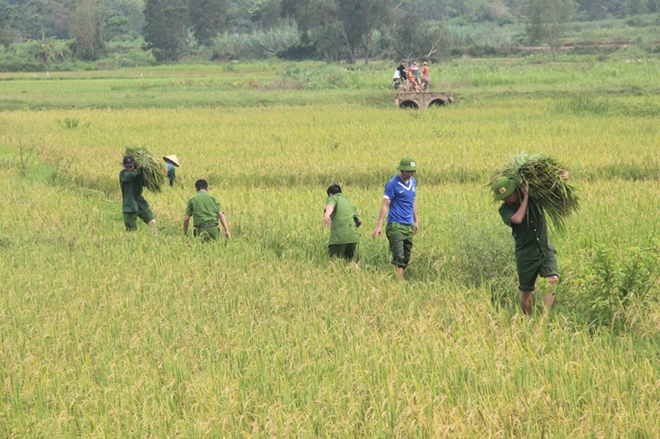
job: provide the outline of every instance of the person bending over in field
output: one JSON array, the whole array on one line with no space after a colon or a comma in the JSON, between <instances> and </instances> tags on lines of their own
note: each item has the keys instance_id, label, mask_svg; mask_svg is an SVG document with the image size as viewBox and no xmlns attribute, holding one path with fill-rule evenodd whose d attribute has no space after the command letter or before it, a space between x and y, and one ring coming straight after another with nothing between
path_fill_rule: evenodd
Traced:
<instances>
[{"instance_id":1,"label":"person bending over in field","mask_svg":"<svg viewBox=\"0 0 660 439\"><path fill-rule=\"evenodd\" d=\"M358 230L362 222L358 215L357 210L353 203L343 196L340 185L333 184L327 188L327 197L324 219L324 224L331 227L328 245L328 249L330 257L337 257L342 258L351 263L355 260L354 265L355 269L359 270L356 252L360 238Z\"/></svg>"},{"instance_id":2,"label":"person bending over in field","mask_svg":"<svg viewBox=\"0 0 660 439\"><path fill-rule=\"evenodd\" d=\"M180 166L177 155L169 155L162 157L165 163L167 168L167 175L169 182L170 186L173 187L176 176L176 168Z\"/></svg>"},{"instance_id":3,"label":"person bending over in field","mask_svg":"<svg viewBox=\"0 0 660 439\"><path fill-rule=\"evenodd\" d=\"M148 224L152 233L156 233L156 221L155 216L151 210L149 205L142 195L144 184L144 177L140 167L136 165L135 160L133 156L124 156L123 161L124 169L120 172L119 177L120 185L122 193L122 209L125 226L127 231L134 231L138 228L136 223L138 217Z\"/></svg>"},{"instance_id":4,"label":"person bending over in field","mask_svg":"<svg viewBox=\"0 0 660 439\"><path fill-rule=\"evenodd\" d=\"M397 168L400 172L389 181L385 186L382 205L379 214L376 227L372 235L374 239L381 235L383 222L387 213L386 235L388 239L392 256L392 264L396 271L398 281L403 280L405 270L408 266L413 245L413 236L418 232L418 219L415 200L416 192L416 182L414 175L418 167L412 158L403 158Z\"/></svg>"},{"instance_id":5,"label":"person bending over in field","mask_svg":"<svg viewBox=\"0 0 660 439\"><path fill-rule=\"evenodd\" d=\"M512 228L512 233L515 243L515 256L519 281L520 301L523 312L527 315L532 315L532 292L535 288L535 283L538 276L546 277L551 286L555 286L559 280L558 264L556 257L556 250L549 236L545 212L529 194L524 185L520 185L516 188L515 180L505 177L500 177L492 184L495 199L503 202L498 210L504 223ZM552 307L555 296L551 293L547 293L543 299L548 310ZM568 174L567 170L562 170L561 177L568 180Z\"/></svg>"},{"instance_id":6,"label":"person bending over in field","mask_svg":"<svg viewBox=\"0 0 660 439\"><path fill-rule=\"evenodd\" d=\"M192 217L194 221L194 237L199 236L203 241L216 240L219 235L218 220L222 224L225 238L230 238L230 232L226 218L218 201L212 195L208 194L208 184L206 180L200 179L195 182L196 195L191 198L188 202L184 217L183 226L184 236L188 237L188 231L190 218Z\"/></svg>"}]
</instances>

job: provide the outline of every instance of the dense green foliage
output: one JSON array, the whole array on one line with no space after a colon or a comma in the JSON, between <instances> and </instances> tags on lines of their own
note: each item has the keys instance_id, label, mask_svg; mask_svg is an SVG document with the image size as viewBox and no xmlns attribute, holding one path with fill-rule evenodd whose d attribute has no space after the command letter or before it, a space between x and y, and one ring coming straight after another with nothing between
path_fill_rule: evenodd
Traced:
<instances>
[{"instance_id":1,"label":"dense green foliage","mask_svg":"<svg viewBox=\"0 0 660 439\"><path fill-rule=\"evenodd\" d=\"M225 0L0 0L0 47L6 47L7 54L0 54L0 71L39 70L39 65L70 64L69 57L85 61L107 60L119 55L109 44L137 40L145 55L156 61L169 63L191 58L211 60L262 59L280 54L286 59L319 59L352 63L363 60L366 65L372 58L441 60L450 55L488 56L519 53L517 46L524 44L548 44L555 55L561 48L570 33L572 42L586 39L577 29L591 26L592 30L616 21L620 31L615 39L638 45L646 53L658 50L657 33L660 14L659 0L613 0L593 3L588 0L506 0L473 0L457 2L453 0L406 0L402 2L391 0L254 0L247 1ZM21 47L25 42L41 45L44 49L33 54ZM608 39L606 31L587 39L601 41ZM604 48L590 47L603 53L617 45ZM291 29L298 29L294 38L288 37Z\"/></svg>"}]
</instances>

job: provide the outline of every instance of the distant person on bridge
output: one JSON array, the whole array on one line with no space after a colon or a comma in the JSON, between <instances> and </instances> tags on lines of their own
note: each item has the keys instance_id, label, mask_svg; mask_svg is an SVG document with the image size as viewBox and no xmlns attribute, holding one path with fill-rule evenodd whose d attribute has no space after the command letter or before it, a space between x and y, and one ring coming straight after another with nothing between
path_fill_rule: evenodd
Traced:
<instances>
[{"instance_id":1,"label":"distant person on bridge","mask_svg":"<svg viewBox=\"0 0 660 439\"><path fill-rule=\"evenodd\" d=\"M407 76L406 61L404 60L403 59L397 69L399 73L400 79L401 80L405 90L407 91Z\"/></svg>"},{"instance_id":2,"label":"distant person on bridge","mask_svg":"<svg viewBox=\"0 0 660 439\"><path fill-rule=\"evenodd\" d=\"M422 90L424 91L428 91L429 84L430 82L429 71L427 62L423 62L423 67L421 71L422 81Z\"/></svg>"}]
</instances>

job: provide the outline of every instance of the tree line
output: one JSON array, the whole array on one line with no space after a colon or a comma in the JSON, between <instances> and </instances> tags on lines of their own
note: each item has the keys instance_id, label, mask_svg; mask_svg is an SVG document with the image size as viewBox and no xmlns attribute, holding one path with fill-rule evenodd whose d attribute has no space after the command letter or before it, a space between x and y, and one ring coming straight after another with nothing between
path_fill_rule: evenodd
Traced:
<instances>
[{"instance_id":1,"label":"tree line","mask_svg":"<svg viewBox=\"0 0 660 439\"><path fill-rule=\"evenodd\" d=\"M625 17L638 14L660 13L660 0L0 0L0 44L8 47L17 42L50 38L71 40L70 51L82 60L93 60L103 56L108 42L114 39L144 39L143 49L150 51L161 62L175 62L197 47L210 46L220 34L247 34L294 25L299 35L297 43L287 49L287 57L318 57L330 61L345 60L351 64L361 59L367 64L377 48L391 57L431 59L440 57L450 44L447 24L494 23L498 25L525 23L528 43L544 42L556 49L567 24L572 20L586 21Z\"/></svg>"}]
</instances>

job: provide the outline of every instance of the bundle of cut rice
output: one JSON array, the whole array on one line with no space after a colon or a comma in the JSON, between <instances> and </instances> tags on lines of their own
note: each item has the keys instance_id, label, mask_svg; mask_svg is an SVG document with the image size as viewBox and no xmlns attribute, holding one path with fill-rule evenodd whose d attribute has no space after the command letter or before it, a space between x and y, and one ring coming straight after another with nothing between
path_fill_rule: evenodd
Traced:
<instances>
[{"instance_id":1,"label":"bundle of cut rice","mask_svg":"<svg viewBox=\"0 0 660 439\"><path fill-rule=\"evenodd\" d=\"M160 192L162 187L165 186L167 178L167 170L166 166L162 160L158 159L145 147L126 147L125 155L133 156L137 165L141 168L144 178L146 190L147 189L153 192Z\"/></svg>"},{"instance_id":2,"label":"bundle of cut rice","mask_svg":"<svg viewBox=\"0 0 660 439\"><path fill-rule=\"evenodd\" d=\"M524 185L527 189L529 194L548 215L558 231L564 231L564 219L569 216L578 209L579 203L574 188L561 176L565 168L558 164L553 158L540 154L527 155L522 153L513 157L512 162L495 172L492 182L503 176L514 179L516 183Z\"/></svg>"}]
</instances>

